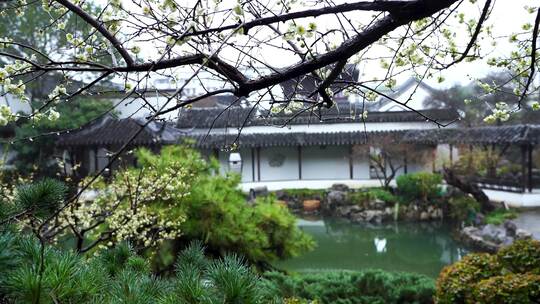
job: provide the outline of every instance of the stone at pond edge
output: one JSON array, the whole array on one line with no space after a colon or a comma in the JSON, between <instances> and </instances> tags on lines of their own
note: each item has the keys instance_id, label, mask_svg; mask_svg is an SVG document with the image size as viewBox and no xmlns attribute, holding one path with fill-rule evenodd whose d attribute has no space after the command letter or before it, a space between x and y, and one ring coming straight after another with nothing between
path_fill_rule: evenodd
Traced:
<instances>
[{"instance_id":1,"label":"stone at pond edge","mask_svg":"<svg viewBox=\"0 0 540 304\"><path fill-rule=\"evenodd\" d=\"M260 196L268 196L268 188L265 186L261 186L263 187L257 187L250 189L249 195L249 199L252 200Z\"/></svg>"},{"instance_id":2,"label":"stone at pond edge","mask_svg":"<svg viewBox=\"0 0 540 304\"><path fill-rule=\"evenodd\" d=\"M343 184L333 184L330 189L331 190L347 192L349 191L349 187L347 185Z\"/></svg>"},{"instance_id":3,"label":"stone at pond edge","mask_svg":"<svg viewBox=\"0 0 540 304\"><path fill-rule=\"evenodd\" d=\"M515 238L518 240L528 239L532 238L532 233L523 229L517 229L516 232Z\"/></svg>"},{"instance_id":4,"label":"stone at pond edge","mask_svg":"<svg viewBox=\"0 0 540 304\"><path fill-rule=\"evenodd\" d=\"M375 199L369 202L369 209L380 210L384 210L386 203L384 201L377 199Z\"/></svg>"},{"instance_id":5,"label":"stone at pond edge","mask_svg":"<svg viewBox=\"0 0 540 304\"><path fill-rule=\"evenodd\" d=\"M327 194L325 203L323 206L323 210L325 211L332 212L338 207L342 206L349 205L348 197L348 193L343 191L336 190L332 190Z\"/></svg>"},{"instance_id":6,"label":"stone at pond edge","mask_svg":"<svg viewBox=\"0 0 540 304\"><path fill-rule=\"evenodd\" d=\"M478 227L469 226L462 229L460 233L460 238L463 243L470 247L478 249L486 252L493 253L497 251L499 247L498 245L490 241L483 239L481 231Z\"/></svg>"},{"instance_id":7,"label":"stone at pond edge","mask_svg":"<svg viewBox=\"0 0 540 304\"><path fill-rule=\"evenodd\" d=\"M499 227L492 224L486 224L481 230L482 235L481 236L486 240L490 241L494 243L499 244L503 242L506 236L506 231L503 227Z\"/></svg>"},{"instance_id":8,"label":"stone at pond edge","mask_svg":"<svg viewBox=\"0 0 540 304\"><path fill-rule=\"evenodd\" d=\"M355 205L351 205L349 206L345 206L337 207L335 213L339 216L344 218L348 218L353 214L360 212L364 210L359 206Z\"/></svg>"},{"instance_id":9,"label":"stone at pond edge","mask_svg":"<svg viewBox=\"0 0 540 304\"><path fill-rule=\"evenodd\" d=\"M491 224L484 225L483 227L475 227L471 226L463 228L460 232L460 238L462 242L475 249L492 253L496 252L502 247L512 244L515 240L532 238L532 234L522 229L515 229L516 227L515 223L508 221L503 225L499 226Z\"/></svg>"},{"instance_id":10,"label":"stone at pond edge","mask_svg":"<svg viewBox=\"0 0 540 304\"><path fill-rule=\"evenodd\" d=\"M506 221L505 221L503 225L506 230L506 234L509 236L514 237L516 234L517 227L515 223L512 221L508 220Z\"/></svg>"},{"instance_id":11,"label":"stone at pond edge","mask_svg":"<svg viewBox=\"0 0 540 304\"><path fill-rule=\"evenodd\" d=\"M351 221L358 223L368 222L377 223L381 223L385 218L385 212L380 210L367 210L359 213L351 214Z\"/></svg>"}]
</instances>

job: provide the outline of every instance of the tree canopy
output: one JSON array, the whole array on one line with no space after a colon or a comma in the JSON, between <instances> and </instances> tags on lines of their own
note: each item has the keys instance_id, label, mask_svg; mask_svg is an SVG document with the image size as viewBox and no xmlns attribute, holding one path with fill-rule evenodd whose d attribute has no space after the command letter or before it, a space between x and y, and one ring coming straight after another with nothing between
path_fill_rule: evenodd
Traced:
<instances>
[{"instance_id":1,"label":"tree canopy","mask_svg":"<svg viewBox=\"0 0 540 304\"><path fill-rule=\"evenodd\" d=\"M422 81L428 79L444 82L447 70L450 74L456 66L480 62L505 74L504 82L478 80L479 91L474 98L463 100L463 107L487 96L508 96L502 100L495 100L480 114L483 122L508 121L515 113L540 109L540 104L534 97L537 91L538 37L540 14L537 3L529 0L518 16L519 24L508 24L503 27L515 28L513 32L501 31L500 21L490 18L496 9L507 4L491 1L426 0L356 1L343 4L320 0L240 1L199 0L185 1L165 0L109 1L100 6L95 2L62 0L44 1L9 0L0 3L0 15L14 22L16 29L6 28L0 42L0 86L2 96L11 96L32 103L32 113L14 113L6 106L0 106L0 124L40 119L57 120L62 106L81 96L90 98L113 91L121 101L137 98L144 100L142 107L152 109L145 123L141 124L139 133L151 122L181 108L187 108L208 97L223 95L232 96L229 106L245 103L254 108L264 107L270 115L281 113L292 116L308 111L317 117L320 107L332 107L336 97L353 93L363 103L367 103L382 95L440 127L447 124L427 116L408 104L408 100L398 100L385 94L383 88L393 90L400 75L411 75ZM162 94L164 100L156 106L145 93L156 91L155 78L164 78L175 87ZM348 80L339 76L351 64L361 71L358 79ZM129 142L111 152L110 162L116 161L128 148ZM31 94L32 86L45 78L53 86L38 86L45 94ZM31 140L39 135L19 132L21 136L13 141ZM296 84L293 92L285 92L281 84L288 81ZM305 79L314 84L312 89L302 88ZM194 85L202 90L194 92L187 88ZM80 121L70 119L74 113L66 113L70 122ZM368 114L365 110L360 117L365 120Z\"/></svg>"},{"instance_id":2,"label":"tree canopy","mask_svg":"<svg viewBox=\"0 0 540 304\"><path fill-rule=\"evenodd\" d=\"M97 94L95 87L106 81L114 80L125 93L124 98L142 96L140 92L152 89L151 78L159 75L177 83L176 90L166 96L166 102L153 110L149 120L191 104L209 96L228 94L236 95L236 102L246 97L255 105L307 111L323 106L332 107L335 94L354 93L367 102L381 94L379 86L394 87L398 76L407 72L420 79L435 78L441 82L445 80L443 71L455 65L480 60L507 72L517 103L511 107L503 101L497 103L486 117L486 121L507 120L512 113L523 108L528 96L538 88L533 82L537 65L537 38L540 15L534 2L525 7L519 18L523 24L516 32L503 37L494 30L495 20L490 20L491 12L500 4L493 1L422 0L406 1L357 1L343 4L321 1L174 1L111 1L97 9L92 2L60 0L28 3L24 0L10 0L0 6L1 15L20 20L39 11L46 12L51 18L28 24L32 31L31 39L22 39L17 31L4 31L8 35L2 38L0 80L5 92L24 98L29 85L52 73L60 73L64 76L30 117L55 110L57 104L81 95ZM285 98L278 85L287 80L297 80L308 77L316 82L313 92L299 91ZM347 64L359 64L369 69L369 75L365 71L358 81L344 81L338 77ZM53 51L44 42L52 32L60 32L61 43ZM502 41L509 41L508 54L491 56L493 48ZM184 89L192 83L199 83L204 92L190 96ZM490 94L501 90L501 85L494 83L481 83L485 93ZM5 109L2 115L4 123L19 118ZM85 85L70 89L65 82L75 80L83 81ZM83 25L83 30L69 30L69 22ZM392 100L411 110L406 100ZM540 104L534 101L527 107L540 108ZM381 71L371 68L374 61Z\"/></svg>"}]
</instances>

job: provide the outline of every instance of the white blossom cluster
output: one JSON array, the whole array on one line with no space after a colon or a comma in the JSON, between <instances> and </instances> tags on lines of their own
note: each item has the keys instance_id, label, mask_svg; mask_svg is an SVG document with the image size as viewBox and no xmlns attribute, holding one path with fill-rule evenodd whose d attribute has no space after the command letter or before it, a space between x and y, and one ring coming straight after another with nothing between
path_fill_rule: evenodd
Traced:
<instances>
[{"instance_id":1,"label":"white blossom cluster","mask_svg":"<svg viewBox=\"0 0 540 304\"><path fill-rule=\"evenodd\" d=\"M26 84L21 80L19 80L15 83L12 79L13 76L23 74L30 71L32 69L32 65L28 62L20 60L15 60L13 63L7 64L0 68L0 90L5 94L10 94L22 102L29 102L29 97L25 94L26 88ZM17 120L18 116L12 112L10 108L5 105L0 105L0 126L4 126L13 121ZM59 112L51 106L46 113L38 112L32 114L32 120L37 121L46 118L52 121L57 120L60 116ZM58 103L61 96L66 94L66 88L62 85L58 85L49 95L50 100L56 104ZM13 41L10 39L0 38L0 49L6 46L4 45ZM28 58L29 61L35 61L36 59L35 53Z\"/></svg>"},{"instance_id":2,"label":"white blossom cluster","mask_svg":"<svg viewBox=\"0 0 540 304\"><path fill-rule=\"evenodd\" d=\"M484 118L484 122L489 123L493 123L497 121L497 120L504 121L502 122L507 121L510 117L510 109L507 103L503 102L497 102L494 109L492 109L492 114L491 114Z\"/></svg>"},{"instance_id":3,"label":"white blossom cluster","mask_svg":"<svg viewBox=\"0 0 540 304\"><path fill-rule=\"evenodd\" d=\"M29 100L25 94L26 86L22 80L20 80L16 83L12 81L11 76L23 73L28 71L31 67L29 63L24 62L17 60L11 64L7 64L0 68L0 91L14 96L23 102L28 102ZM15 120L16 116L12 112L10 108L3 104L0 108L0 125L3 126L7 125L10 122ZM4 45L1 41L9 42L10 40L4 38L0 38L0 49Z\"/></svg>"},{"instance_id":4,"label":"white blossom cluster","mask_svg":"<svg viewBox=\"0 0 540 304\"><path fill-rule=\"evenodd\" d=\"M98 182L93 189L99 190L101 194L92 202L82 202L63 212L60 217L61 225L74 226L80 231L89 230L89 238L96 239L106 235L106 242L100 245L101 248L113 245L124 240L128 240L144 247L153 247L164 240L178 238L181 234L180 226L185 220L185 215L180 207L181 200L189 194L190 185L188 181L193 180L193 176L182 167L179 162L173 162L173 164L165 169L161 168L150 167L139 169L129 169L119 173L111 183Z\"/></svg>"},{"instance_id":5,"label":"white blossom cluster","mask_svg":"<svg viewBox=\"0 0 540 304\"><path fill-rule=\"evenodd\" d=\"M305 38L312 38L317 28L317 27L316 23L312 22L310 22L307 26L297 24L294 22L290 22L288 25L288 29L286 33L284 35L284 39L287 40L291 40L296 39L297 41L301 41ZM303 47L307 47L305 43L301 43L302 48Z\"/></svg>"},{"instance_id":6,"label":"white blossom cluster","mask_svg":"<svg viewBox=\"0 0 540 304\"><path fill-rule=\"evenodd\" d=\"M304 108L303 103L299 101L291 101L287 103L279 105L273 105L270 111L274 114L282 113L289 115L298 111Z\"/></svg>"}]
</instances>

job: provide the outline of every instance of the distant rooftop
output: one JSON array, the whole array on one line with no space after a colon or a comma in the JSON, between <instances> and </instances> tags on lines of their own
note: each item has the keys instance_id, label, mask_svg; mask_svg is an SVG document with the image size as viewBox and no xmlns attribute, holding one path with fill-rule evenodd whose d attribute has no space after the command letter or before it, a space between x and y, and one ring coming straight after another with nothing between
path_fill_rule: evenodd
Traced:
<instances>
[{"instance_id":1,"label":"distant rooftop","mask_svg":"<svg viewBox=\"0 0 540 304\"><path fill-rule=\"evenodd\" d=\"M339 145L362 144L383 142L398 143L409 143L433 145L444 143L453 144L470 144L474 145L491 144L533 145L540 143L540 125L529 125L525 124L502 126L492 126L473 128L448 128L411 130L377 131L368 132L358 131L326 132L310 133L301 132L245 134L199 133L194 134L180 130L170 124L162 122L152 122L137 135L132 143L133 146L153 146L180 143L187 139L194 140L194 146L202 148L221 148L236 143L243 147L292 146ZM101 121L88 125L79 131L63 135L58 142L58 146L107 146L124 144L137 133L144 124L144 121L132 119L124 119L118 120L108 117Z\"/></svg>"},{"instance_id":2,"label":"distant rooftop","mask_svg":"<svg viewBox=\"0 0 540 304\"><path fill-rule=\"evenodd\" d=\"M181 110L178 118L177 127L182 129L197 128L216 128L250 126L273 126L310 124L339 123L362 123L362 108L360 104L354 103L337 103L334 107L328 109L324 108L311 110L301 113L296 116L284 114L271 114L267 112L259 113L250 107L212 108L199 108L185 109ZM434 120L442 122L447 122L459 118L459 114L455 110L447 109L429 109L416 112L408 111L376 112L372 112L368 113L365 122L419 122L427 120L422 115Z\"/></svg>"}]
</instances>

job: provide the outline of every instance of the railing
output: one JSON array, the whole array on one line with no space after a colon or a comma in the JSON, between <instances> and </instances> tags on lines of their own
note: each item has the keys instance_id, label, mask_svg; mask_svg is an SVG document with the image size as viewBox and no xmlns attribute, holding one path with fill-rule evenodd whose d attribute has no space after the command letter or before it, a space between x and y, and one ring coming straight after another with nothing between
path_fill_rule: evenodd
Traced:
<instances>
[{"instance_id":1,"label":"railing","mask_svg":"<svg viewBox=\"0 0 540 304\"><path fill-rule=\"evenodd\" d=\"M497 178L479 177L475 177L471 180L479 186L485 189L506 191L513 192L523 192L523 184L521 176L515 178Z\"/></svg>"},{"instance_id":2,"label":"railing","mask_svg":"<svg viewBox=\"0 0 540 304\"><path fill-rule=\"evenodd\" d=\"M478 176L470 179L479 186L485 189L506 191L513 192L518 192L520 193L529 191L529 185L523 179L521 174L510 177L482 177ZM530 188L540 188L540 174L533 174L531 180L530 184Z\"/></svg>"}]
</instances>

